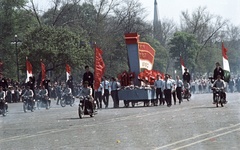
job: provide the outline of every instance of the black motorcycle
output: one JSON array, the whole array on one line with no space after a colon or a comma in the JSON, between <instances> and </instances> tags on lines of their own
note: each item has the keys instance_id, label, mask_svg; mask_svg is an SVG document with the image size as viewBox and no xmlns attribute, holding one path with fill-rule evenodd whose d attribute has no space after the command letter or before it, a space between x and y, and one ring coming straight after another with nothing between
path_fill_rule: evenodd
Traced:
<instances>
[{"instance_id":1,"label":"black motorcycle","mask_svg":"<svg viewBox=\"0 0 240 150\"><path fill-rule=\"evenodd\" d=\"M6 108L7 102L4 102L6 101L2 98L0 100L0 115L6 116L6 112L7 106Z\"/></svg>"},{"instance_id":2,"label":"black motorcycle","mask_svg":"<svg viewBox=\"0 0 240 150\"><path fill-rule=\"evenodd\" d=\"M214 101L216 104L216 106L217 108L220 103L221 107L224 107L223 90L224 89L218 88L214 88L212 89L215 95Z\"/></svg>"},{"instance_id":3,"label":"black motorcycle","mask_svg":"<svg viewBox=\"0 0 240 150\"><path fill-rule=\"evenodd\" d=\"M49 109L50 107L50 101L48 96L42 95L38 95L37 103L37 107L38 109L43 108Z\"/></svg>"},{"instance_id":4,"label":"black motorcycle","mask_svg":"<svg viewBox=\"0 0 240 150\"><path fill-rule=\"evenodd\" d=\"M35 101L33 100L34 99L28 96L24 96L23 99L23 109L26 114L27 110L31 110L32 113L34 111L34 107Z\"/></svg>"},{"instance_id":5,"label":"black motorcycle","mask_svg":"<svg viewBox=\"0 0 240 150\"><path fill-rule=\"evenodd\" d=\"M189 89L185 89L184 87L184 90L182 92L182 99L187 99L187 101L189 101L191 97L191 94Z\"/></svg>"},{"instance_id":6,"label":"black motorcycle","mask_svg":"<svg viewBox=\"0 0 240 150\"><path fill-rule=\"evenodd\" d=\"M88 96L81 96L79 97L80 101L78 109L79 118L82 119L84 115L90 115L90 117L93 117L96 113L96 106L95 102L93 105L92 102L90 101L90 97ZM92 104L93 106L91 107Z\"/></svg>"},{"instance_id":7,"label":"black motorcycle","mask_svg":"<svg viewBox=\"0 0 240 150\"><path fill-rule=\"evenodd\" d=\"M63 107L67 106L65 105L70 105L72 108L75 101L74 97L71 95L64 93L63 92L60 100L60 105Z\"/></svg>"}]
</instances>

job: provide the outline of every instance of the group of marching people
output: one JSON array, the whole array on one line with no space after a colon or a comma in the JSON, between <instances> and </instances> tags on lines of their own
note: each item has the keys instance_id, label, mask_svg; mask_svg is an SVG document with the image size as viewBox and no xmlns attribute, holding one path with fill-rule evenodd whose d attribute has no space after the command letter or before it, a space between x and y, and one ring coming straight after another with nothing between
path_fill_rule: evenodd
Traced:
<instances>
[{"instance_id":1,"label":"group of marching people","mask_svg":"<svg viewBox=\"0 0 240 150\"><path fill-rule=\"evenodd\" d=\"M156 91L156 99L154 100L152 100L152 105L166 105L165 104L169 107L171 107L173 98L174 104L175 106L178 98L179 104L181 104L183 98L182 94L184 90L185 92L185 94L190 94L190 81L191 77L189 73L187 72L187 68L185 68L185 71L183 75L183 80L181 80L179 76L176 76L176 80L173 79L171 75L167 74L165 74L164 78L160 75L161 74L157 75L157 80L155 80L154 85L154 87ZM159 104L158 103L159 100Z\"/></svg>"}]
</instances>

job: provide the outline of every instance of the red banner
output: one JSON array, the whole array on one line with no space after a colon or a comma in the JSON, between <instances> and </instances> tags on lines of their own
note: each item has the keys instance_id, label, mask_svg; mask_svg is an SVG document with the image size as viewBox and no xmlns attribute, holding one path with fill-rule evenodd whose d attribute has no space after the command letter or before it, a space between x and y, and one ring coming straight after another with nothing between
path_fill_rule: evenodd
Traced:
<instances>
[{"instance_id":1,"label":"red banner","mask_svg":"<svg viewBox=\"0 0 240 150\"><path fill-rule=\"evenodd\" d=\"M142 42L138 42L139 53L139 57L140 69L142 69L143 68L148 70L152 70L154 62L155 51L148 43Z\"/></svg>"},{"instance_id":2,"label":"red banner","mask_svg":"<svg viewBox=\"0 0 240 150\"><path fill-rule=\"evenodd\" d=\"M103 60L102 57L102 53L103 53L101 49L96 47L95 50L95 59L94 74L94 88L96 91L99 87L101 82L102 77L104 74L105 69L105 65Z\"/></svg>"}]
</instances>

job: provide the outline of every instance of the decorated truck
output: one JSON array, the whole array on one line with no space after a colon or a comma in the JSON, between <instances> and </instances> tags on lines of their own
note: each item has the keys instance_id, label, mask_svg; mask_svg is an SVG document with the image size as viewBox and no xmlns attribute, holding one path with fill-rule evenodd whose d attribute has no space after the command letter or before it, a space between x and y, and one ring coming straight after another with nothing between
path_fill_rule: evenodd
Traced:
<instances>
[{"instance_id":1,"label":"decorated truck","mask_svg":"<svg viewBox=\"0 0 240 150\"><path fill-rule=\"evenodd\" d=\"M127 47L129 70L129 72L125 71L119 75L119 76L121 83L122 88L119 90L118 95L119 100L123 100L124 102L125 107L129 107L130 102L133 108L139 102L143 102L144 107L145 106L150 106L150 102L156 99L155 89L153 88L153 84L156 78L157 74L160 74L160 72L153 70L155 51L148 43L144 42L140 42L140 37L141 36L136 33L127 33L129 34L125 34L125 40Z\"/></svg>"}]
</instances>

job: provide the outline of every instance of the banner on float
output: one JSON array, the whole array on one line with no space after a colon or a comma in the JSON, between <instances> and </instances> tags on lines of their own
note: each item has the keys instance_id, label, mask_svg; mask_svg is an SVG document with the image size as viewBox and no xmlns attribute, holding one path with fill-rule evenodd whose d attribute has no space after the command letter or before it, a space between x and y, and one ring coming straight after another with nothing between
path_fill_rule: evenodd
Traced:
<instances>
[{"instance_id":1,"label":"banner on float","mask_svg":"<svg viewBox=\"0 0 240 150\"><path fill-rule=\"evenodd\" d=\"M142 42L138 42L139 58L139 60L140 70L148 69L146 70L152 70L154 62L155 52L155 51L148 43Z\"/></svg>"}]
</instances>

